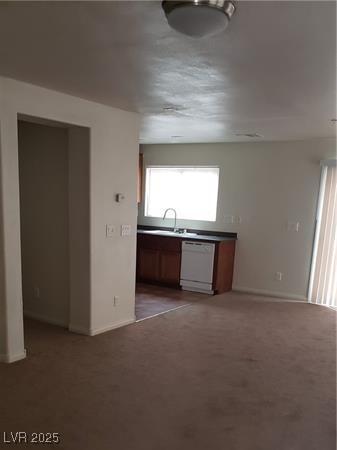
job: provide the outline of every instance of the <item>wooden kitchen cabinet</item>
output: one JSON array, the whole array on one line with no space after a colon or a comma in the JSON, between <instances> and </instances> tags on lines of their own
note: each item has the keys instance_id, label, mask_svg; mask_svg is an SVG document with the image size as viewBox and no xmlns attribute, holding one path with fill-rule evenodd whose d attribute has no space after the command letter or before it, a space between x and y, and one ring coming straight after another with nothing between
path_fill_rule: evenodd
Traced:
<instances>
[{"instance_id":1,"label":"wooden kitchen cabinet","mask_svg":"<svg viewBox=\"0 0 337 450\"><path fill-rule=\"evenodd\" d=\"M235 248L236 240L227 240L221 242L216 245L214 261L213 284L213 288L216 293L220 294L232 290L232 286L234 266Z\"/></svg>"},{"instance_id":2,"label":"wooden kitchen cabinet","mask_svg":"<svg viewBox=\"0 0 337 450\"><path fill-rule=\"evenodd\" d=\"M151 282L178 287L180 282L181 245L180 239L174 238L139 234L137 241L137 281Z\"/></svg>"},{"instance_id":3,"label":"wooden kitchen cabinet","mask_svg":"<svg viewBox=\"0 0 337 450\"><path fill-rule=\"evenodd\" d=\"M164 250L160 252L159 263L160 273L159 278L163 283L179 285L180 281L180 274L181 252L169 251Z\"/></svg>"},{"instance_id":4,"label":"wooden kitchen cabinet","mask_svg":"<svg viewBox=\"0 0 337 450\"><path fill-rule=\"evenodd\" d=\"M158 235L138 233L137 238L137 281L165 285L178 288L180 287L181 251L181 246L183 239L179 237L165 237ZM213 283L212 287L215 293L219 294L225 292L230 291L232 287L235 250L236 239L230 239L217 242L215 242L214 267L213 274Z\"/></svg>"},{"instance_id":5,"label":"wooden kitchen cabinet","mask_svg":"<svg viewBox=\"0 0 337 450\"><path fill-rule=\"evenodd\" d=\"M160 252L157 250L145 248L140 248L137 252L137 277L144 281L159 281L160 279L159 269L160 257Z\"/></svg>"}]
</instances>

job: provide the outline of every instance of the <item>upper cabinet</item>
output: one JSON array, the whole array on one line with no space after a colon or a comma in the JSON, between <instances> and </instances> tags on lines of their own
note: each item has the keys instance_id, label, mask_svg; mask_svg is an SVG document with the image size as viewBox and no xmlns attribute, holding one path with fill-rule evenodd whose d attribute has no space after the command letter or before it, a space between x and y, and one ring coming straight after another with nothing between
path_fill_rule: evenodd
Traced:
<instances>
[{"instance_id":1,"label":"upper cabinet","mask_svg":"<svg viewBox=\"0 0 337 450\"><path fill-rule=\"evenodd\" d=\"M138 204L142 202L143 186L143 155L141 152L139 155L138 175L138 181L137 198L137 202Z\"/></svg>"}]
</instances>

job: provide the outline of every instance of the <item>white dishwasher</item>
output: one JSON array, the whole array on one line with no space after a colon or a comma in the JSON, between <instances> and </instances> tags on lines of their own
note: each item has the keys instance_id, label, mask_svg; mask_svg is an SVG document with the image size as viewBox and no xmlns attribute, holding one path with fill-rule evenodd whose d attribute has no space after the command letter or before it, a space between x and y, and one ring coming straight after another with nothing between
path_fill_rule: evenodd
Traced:
<instances>
[{"instance_id":1,"label":"white dishwasher","mask_svg":"<svg viewBox=\"0 0 337 450\"><path fill-rule=\"evenodd\" d=\"M200 292L210 294L215 294L212 288L215 248L215 244L193 241L182 241L182 251L181 268L180 283L183 290Z\"/></svg>"}]
</instances>

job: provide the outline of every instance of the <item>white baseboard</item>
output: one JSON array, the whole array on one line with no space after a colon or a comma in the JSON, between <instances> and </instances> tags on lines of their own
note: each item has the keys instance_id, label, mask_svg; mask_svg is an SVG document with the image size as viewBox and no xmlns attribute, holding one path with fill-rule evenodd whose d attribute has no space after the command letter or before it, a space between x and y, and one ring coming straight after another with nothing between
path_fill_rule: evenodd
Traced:
<instances>
[{"instance_id":1,"label":"white baseboard","mask_svg":"<svg viewBox=\"0 0 337 450\"><path fill-rule=\"evenodd\" d=\"M116 323L115 324L99 328L94 329L90 329L90 335L93 336L109 331L128 325L129 325L136 322L135 316L133 319L130 319Z\"/></svg>"},{"instance_id":2,"label":"white baseboard","mask_svg":"<svg viewBox=\"0 0 337 450\"><path fill-rule=\"evenodd\" d=\"M15 362L26 358L26 351L25 349L23 353L21 353L12 355L8 354L0 354L0 362L3 363L13 363Z\"/></svg>"},{"instance_id":3,"label":"white baseboard","mask_svg":"<svg viewBox=\"0 0 337 450\"><path fill-rule=\"evenodd\" d=\"M59 319L55 319L47 316L43 314L37 313L30 310L24 310L24 316L28 317L29 318L37 320L54 325L67 328L68 324L64 321Z\"/></svg>"},{"instance_id":4,"label":"white baseboard","mask_svg":"<svg viewBox=\"0 0 337 450\"><path fill-rule=\"evenodd\" d=\"M309 302L306 296L301 296L296 294L292 294L281 292L264 290L256 289L245 287L234 285L233 287L233 291L250 294L265 296L271 297L277 299L281 299L285 301Z\"/></svg>"}]
</instances>

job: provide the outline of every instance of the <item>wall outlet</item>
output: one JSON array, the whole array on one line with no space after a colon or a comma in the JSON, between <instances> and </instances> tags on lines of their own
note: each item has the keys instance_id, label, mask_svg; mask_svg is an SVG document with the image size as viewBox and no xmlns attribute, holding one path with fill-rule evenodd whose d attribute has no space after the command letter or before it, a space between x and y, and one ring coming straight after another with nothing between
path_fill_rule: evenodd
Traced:
<instances>
[{"instance_id":1,"label":"wall outlet","mask_svg":"<svg viewBox=\"0 0 337 450\"><path fill-rule=\"evenodd\" d=\"M127 236L131 235L131 225L122 225L121 228L121 236Z\"/></svg>"},{"instance_id":2,"label":"wall outlet","mask_svg":"<svg viewBox=\"0 0 337 450\"><path fill-rule=\"evenodd\" d=\"M282 281L283 277L283 273L279 272L276 272L275 275L276 280L278 281Z\"/></svg>"},{"instance_id":3,"label":"wall outlet","mask_svg":"<svg viewBox=\"0 0 337 450\"><path fill-rule=\"evenodd\" d=\"M34 287L33 290L34 295L34 299L40 299L40 288L38 287Z\"/></svg>"},{"instance_id":4,"label":"wall outlet","mask_svg":"<svg viewBox=\"0 0 337 450\"><path fill-rule=\"evenodd\" d=\"M109 224L107 224L106 227L106 237L112 237L114 233L114 229L113 225Z\"/></svg>"},{"instance_id":5,"label":"wall outlet","mask_svg":"<svg viewBox=\"0 0 337 450\"><path fill-rule=\"evenodd\" d=\"M118 305L119 301L119 296L114 296L113 299L113 306L116 307Z\"/></svg>"}]
</instances>

